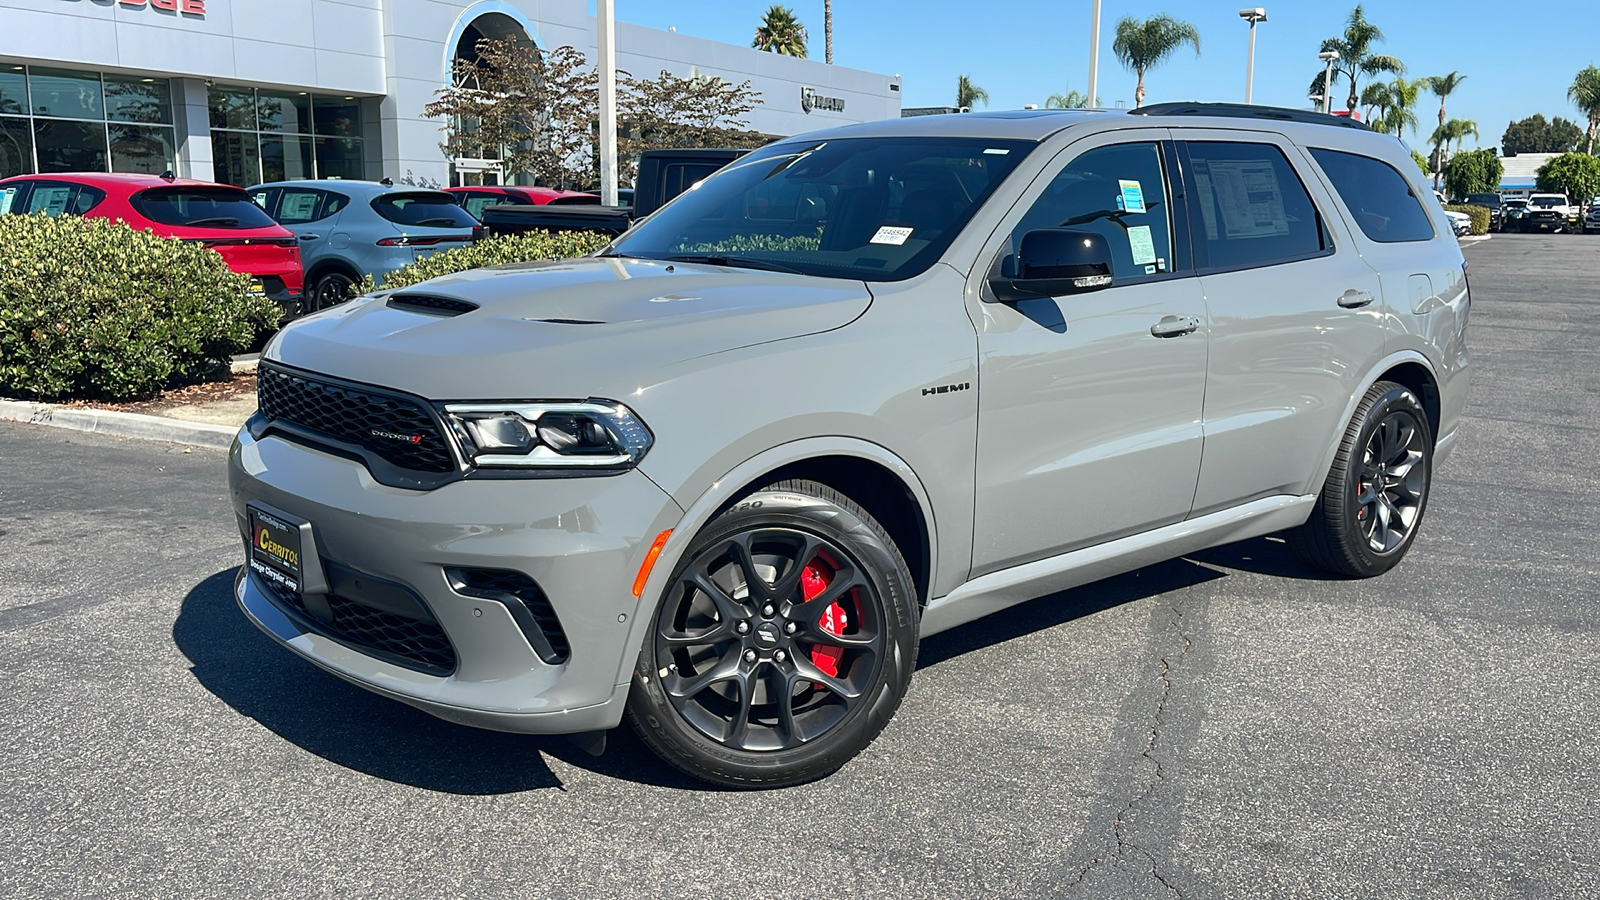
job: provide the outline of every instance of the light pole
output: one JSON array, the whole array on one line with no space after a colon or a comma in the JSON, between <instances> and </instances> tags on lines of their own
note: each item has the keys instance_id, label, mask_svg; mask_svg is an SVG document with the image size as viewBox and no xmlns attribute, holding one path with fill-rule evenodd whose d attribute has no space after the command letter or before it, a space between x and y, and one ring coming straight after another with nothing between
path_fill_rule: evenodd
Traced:
<instances>
[{"instance_id":1,"label":"light pole","mask_svg":"<svg viewBox=\"0 0 1600 900\"><path fill-rule=\"evenodd\" d=\"M1096 99L1098 90L1098 43L1100 30L1101 10L1101 0L1092 0L1091 32L1091 44L1089 56L1089 68L1087 106L1093 108L1099 106Z\"/></svg>"},{"instance_id":2,"label":"light pole","mask_svg":"<svg viewBox=\"0 0 1600 900\"><path fill-rule=\"evenodd\" d=\"M597 30L599 85L599 136L601 203L614 207L618 201L618 172L617 167L615 29L614 0L597 0Z\"/></svg>"},{"instance_id":3,"label":"light pole","mask_svg":"<svg viewBox=\"0 0 1600 900\"><path fill-rule=\"evenodd\" d=\"M1340 59L1340 53L1334 49L1318 53L1318 58L1326 63L1325 76L1323 90L1323 110L1325 114L1331 113L1331 77L1334 64Z\"/></svg>"},{"instance_id":4,"label":"light pole","mask_svg":"<svg viewBox=\"0 0 1600 900\"><path fill-rule=\"evenodd\" d=\"M1252 102L1254 57L1255 55L1256 31L1256 23L1268 21L1266 12L1263 8L1239 9L1239 16L1249 22L1250 26L1246 89L1245 94L1245 104L1249 106Z\"/></svg>"}]
</instances>

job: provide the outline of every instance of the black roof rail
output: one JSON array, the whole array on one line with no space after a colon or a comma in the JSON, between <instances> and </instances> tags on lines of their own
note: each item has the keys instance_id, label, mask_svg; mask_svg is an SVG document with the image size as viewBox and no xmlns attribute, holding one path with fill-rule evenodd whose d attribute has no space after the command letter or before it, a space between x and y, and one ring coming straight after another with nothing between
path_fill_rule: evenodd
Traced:
<instances>
[{"instance_id":1,"label":"black roof rail","mask_svg":"<svg viewBox=\"0 0 1600 900\"><path fill-rule=\"evenodd\" d=\"M1228 103L1169 102L1150 105L1129 110L1131 114L1154 116L1207 116L1229 118L1254 118L1351 128L1362 130L1371 130L1366 124L1346 116L1339 116L1308 110Z\"/></svg>"}]
</instances>

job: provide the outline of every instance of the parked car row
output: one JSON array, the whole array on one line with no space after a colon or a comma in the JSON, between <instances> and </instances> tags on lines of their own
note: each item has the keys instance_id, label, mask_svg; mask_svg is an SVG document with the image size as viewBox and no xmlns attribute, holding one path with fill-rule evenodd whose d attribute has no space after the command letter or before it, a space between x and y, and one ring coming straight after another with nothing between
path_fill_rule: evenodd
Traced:
<instances>
[{"instance_id":1,"label":"parked car row","mask_svg":"<svg viewBox=\"0 0 1600 900\"><path fill-rule=\"evenodd\" d=\"M366 276L375 279L438 252L474 242L485 234L478 217L486 207L502 204L599 204L596 194L533 187L479 186L434 190L382 182L343 180L282 181L248 188L155 175L91 173L24 175L0 180L0 213L70 215L116 220L163 237L201 242L219 251L233 271L251 276L253 289L278 302L290 318L347 300Z\"/></svg>"},{"instance_id":2,"label":"parked car row","mask_svg":"<svg viewBox=\"0 0 1600 900\"><path fill-rule=\"evenodd\" d=\"M1600 197L1583 209L1581 204L1572 203L1564 194L1536 193L1526 198L1502 198L1498 193L1473 193L1466 196L1462 202L1468 205L1482 206L1490 211L1490 232L1547 232L1551 233L1575 230L1585 233L1600 232Z\"/></svg>"}]
</instances>

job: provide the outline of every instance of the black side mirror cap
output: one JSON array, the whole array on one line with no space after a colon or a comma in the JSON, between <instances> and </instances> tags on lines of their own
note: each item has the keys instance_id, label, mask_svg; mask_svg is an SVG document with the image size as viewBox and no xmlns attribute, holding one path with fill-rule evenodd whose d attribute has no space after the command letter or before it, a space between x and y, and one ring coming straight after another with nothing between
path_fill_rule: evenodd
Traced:
<instances>
[{"instance_id":1,"label":"black side mirror cap","mask_svg":"<svg viewBox=\"0 0 1600 900\"><path fill-rule=\"evenodd\" d=\"M1009 302L1103 289L1113 284L1111 251L1104 237L1097 233L1064 228L1044 228L1024 233L1015 262L1015 275L1006 274L1004 265L997 265L988 280L991 291L998 302Z\"/></svg>"}]
</instances>

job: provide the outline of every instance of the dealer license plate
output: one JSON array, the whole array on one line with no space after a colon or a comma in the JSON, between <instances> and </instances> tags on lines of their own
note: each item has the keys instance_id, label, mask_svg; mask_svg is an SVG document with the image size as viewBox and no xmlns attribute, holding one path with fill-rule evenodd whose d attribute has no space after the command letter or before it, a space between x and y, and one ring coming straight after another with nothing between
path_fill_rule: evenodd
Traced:
<instances>
[{"instance_id":1,"label":"dealer license plate","mask_svg":"<svg viewBox=\"0 0 1600 900\"><path fill-rule=\"evenodd\" d=\"M275 516L251 507L248 512L251 541L249 565L261 577L293 593L299 593L302 587L301 534L298 527Z\"/></svg>"}]
</instances>

